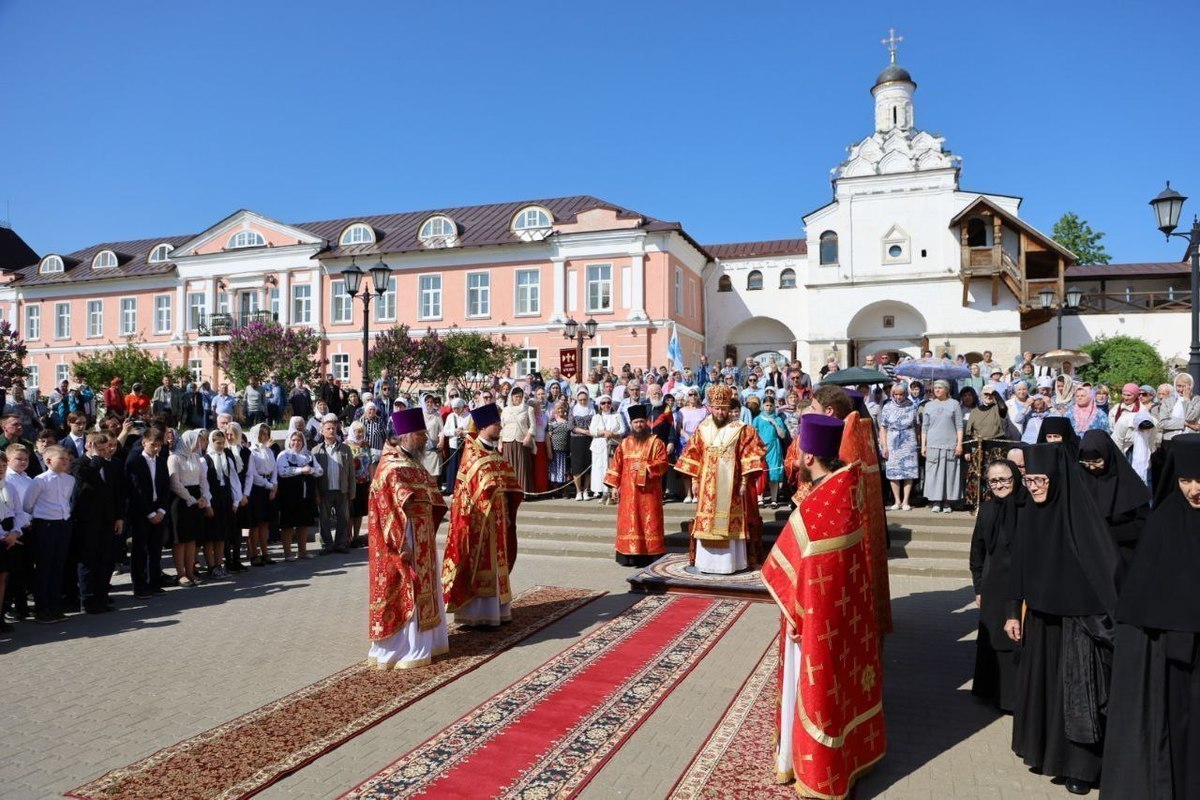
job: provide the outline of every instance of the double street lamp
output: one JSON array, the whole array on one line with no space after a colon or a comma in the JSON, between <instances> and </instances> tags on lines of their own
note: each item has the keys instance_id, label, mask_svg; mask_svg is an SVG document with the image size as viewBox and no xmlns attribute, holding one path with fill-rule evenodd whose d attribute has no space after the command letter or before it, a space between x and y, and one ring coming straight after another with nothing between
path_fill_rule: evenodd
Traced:
<instances>
[{"instance_id":1,"label":"double street lamp","mask_svg":"<svg viewBox=\"0 0 1200 800\"><path fill-rule=\"evenodd\" d=\"M1062 327L1064 314L1077 313L1083 296L1083 291L1075 286L1065 289L1064 296L1060 301L1054 289L1046 288L1039 292L1041 308L1047 310L1057 307L1057 349L1063 349Z\"/></svg>"},{"instance_id":2,"label":"double street lamp","mask_svg":"<svg viewBox=\"0 0 1200 800\"><path fill-rule=\"evenodd\" d=\"M564 324L563 336L567 339L574 340L576 344L576 374L584 378L583 345L585 340L594 338L598 325L594 318L590 318L582 326L572 318L568 318Z\"/></svg>"},{"instance_id":3,"label":"double street lamp","mask_svg":"<svg viewBox=\"0 0 1200 800\"><path fill-rule=\"evenodd\" d=\"M1172 237L1188 240L1191 271L1191 339L1188 371L1193 380L1193 386L1200 387L1200 218L1194 217L1189 233L1178 233L1174 232L1179 222L1184 202L1187 198L1171 188L1168 181L1165 189L1150 202L1156 216L1159 230L1164 233L1168 240Z\"/></svg>"},{"instance_id":4,"label":"double street lamp","mask_svg":"<svg viewBox=\"0 0 1200 800\"><path fill-rule=\"evenodd\" d=\"M372 295L370 286L362 287L362 281L365 274L352 258L352 265L340 273L345 282L347 294L352 298L358 296L361 287L363 304L363 344L361 392L369 392L372 385L369 375L368 361L369 355L369 312L370 302L373 296L381 296L388 290L392 269L381 260L368 270L376 294Z\"/></svg>"}]
</instances>

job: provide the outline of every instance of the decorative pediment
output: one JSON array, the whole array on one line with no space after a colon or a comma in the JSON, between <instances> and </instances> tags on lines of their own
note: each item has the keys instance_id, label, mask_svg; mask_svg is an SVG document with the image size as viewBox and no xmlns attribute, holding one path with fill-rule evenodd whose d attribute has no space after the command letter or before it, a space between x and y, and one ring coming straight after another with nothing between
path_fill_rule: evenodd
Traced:
<instances>
[{"instance_id":1,"label":"decorative pediment","mask_svg":"<svg viewBox=\"0 0 1200 800\"><path fill-rule=\"evenodd\" d=\"M215 254L233 250L243 250L251 251L258 248L264 249L305 244L322 245L324 240L308 231L272 219L248 210L243 209L236 212L172 251L171 260L177 260L186 256Z\"/></svg>"},{"instance_id":2,"label":"decorative pediment","mask_svg":"<svg viewBox=\"0 0 1200 800\"><path fill-rule=\"evenodd\" d=\"M913 171L914 167L912 159L906 152L894 151L884 156L879 163L878 168L879 173L884 174L893 174Z\"/></svg>"},{"instance_id":3,"label":"decorative pediment","mask_svg":"<svg viewBox=\"0 0 1200 800\"><path fill-rule=\"evenodd\" d=\"M621 218L620 213L616 208L598 207L577 213L574 222L566 224L556 224L553 229L560 233L578 233L582 232L637 228L641 226L644 220L640 217L626 218Z\"/></svg>"}]
</instances>

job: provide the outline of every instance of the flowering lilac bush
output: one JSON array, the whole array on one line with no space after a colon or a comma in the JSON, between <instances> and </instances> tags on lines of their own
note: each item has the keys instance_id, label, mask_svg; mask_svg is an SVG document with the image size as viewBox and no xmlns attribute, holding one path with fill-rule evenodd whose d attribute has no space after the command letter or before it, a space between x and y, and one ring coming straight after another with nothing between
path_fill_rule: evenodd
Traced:
<instances>
[{"instance_id":1,"label":"flowering lilac bush","mask_svg":"<svg viewBox=\"0 0 1200 800\"><path fill-rule=\"evenodd\" d=\"M298 376L308 381L316 381L326 363L317 357L322 339L314 329L302 326L285 328L274 321L254 320L231 330L228 343L223 347L222 369L239 386L244 386L252 380L262 380L274 373L288 383Z\"/></svg>"}]
</instances>

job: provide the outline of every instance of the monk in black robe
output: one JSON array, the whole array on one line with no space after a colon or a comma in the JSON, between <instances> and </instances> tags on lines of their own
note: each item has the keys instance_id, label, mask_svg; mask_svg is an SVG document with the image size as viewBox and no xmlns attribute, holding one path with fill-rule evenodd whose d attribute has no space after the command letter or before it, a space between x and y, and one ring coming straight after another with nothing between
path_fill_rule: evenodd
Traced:
<instances>
[{"instance_id":1,"label":"monk in black robe","mask_svg":"<svg viewBox=\"0 0 1200 800\"><path fill-rule=\"evenodd\" d=\"M1031 500L1020 510L1013 550L1011 603L1005 629L1012 640L1022 642L1013 724L1013 749L1035 773L1062 777L1069 792L1085 795L1100 777L1112 647L1113 615L1116 609L1119 556L1101 512L1084 484L1076 454L1066 442L1030 446L1027 450L1025 484ZM1022 604L1028 607L1022 621Z\"/></svg>"},{"instance_id":2,"label":"monk in black robe","mask_svg":"<svg viewBox=\"0 0 1200 800\"><path fill-rule=\"evenodd\" d=\"M1106 520L1121 557L1123 570L1127 569L1132 559L1136 545L1150 510L1150 493L1145 482L1141 480L1108 433L1097 429L1085 432L1080 445L1079 458L1085 481Z\"/></svg>"},{"instance_id":3,"label":"monk in black robe","mask_svg":"<svg viewBox=\"0 0 1200 800\"><path fill-rule=\"evenodd\" d=\"M1101 797L1116 800L1197 800L1200 796L1200 517L1200 433L1175 437L1156 492L1154 508L1147 522L1123 588L1117 612L1117 630Z\"/></svg>"}]
</instances>

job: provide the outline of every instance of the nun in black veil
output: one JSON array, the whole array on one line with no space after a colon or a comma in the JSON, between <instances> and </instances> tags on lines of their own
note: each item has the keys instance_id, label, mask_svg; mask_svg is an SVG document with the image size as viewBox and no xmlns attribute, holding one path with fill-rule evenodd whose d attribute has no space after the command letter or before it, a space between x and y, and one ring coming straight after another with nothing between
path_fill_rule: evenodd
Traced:
<instances>
[{"instance_id":1,"label":"nun in black veil","mask_svg":"<svg viewBox=\"0 0 1200 800\"><path fill-rule=\"evenodd\" d=\"M1195 800L1200 797L1200 549L1200 434L1187 434L1174 438L1156 493L1154 508L1148 519L1123 588L1118 609L1108 736L1105 746L1105 773L1100 794L1104 799Z\"/></svg>"},{"instance_id":2,"label":"nun in black veil","mask_svg":"<svg viewBox=\"0 0 1200 800\"><path fill-rule=\"evenodd\" d=\"M1049 416L1044 419L1038 433L1037 444L1064 442L1072 459L1077 456L1080 444L1079 436L1075 431L1071 420L1066 417Z\"/></svg>"},{"instance_id":3,"label":"nun in black veil","mask_svg":"<svg viewBox=\"0 0 1200 800\"><path fill-rule=\"evenodd\" d=\"M1137 541L1148 517L1151 497L1145 482L1139 477L1108 433L1100 430L1089 430L1084 435L1080 444L1079 457L1084 479L1106 520L1121 557L1123 569L1128 568L1133 556Z\"/></svg>"},{"instance_id":4,"label":"nun in black veil","mask_svg":"<svg viewBox=\"0 0 1200 800\"><path fill-rule=\"evenodd\" d=\"M1020 509L1013 549L1011 599L1005 629L1010 638L1022 643L1013 720L1013 750L1035 773L1061 777L1073 794L1086 794L1100 777L1112 649L1113 615L1116 609L1119 556L1104 518L1084 483L1076 452L1065 439L1062 443L1034 445L1026 449L1026 474L1024 482L1031 499Z\"/></svg>"},{"instance_id":5,"label":"nun in black veil","mask_svg":"<svg viewBox=\"0 0 1200 800\"><path fill-rule=\"evenodd\" d=\"M1009 591L1011 584L1011 545L1016 533L1018 507L1028 499L1019 468L1011 460L992 462L985 475L986 495L978 510L970 551L970 565L980 618L972 692L976 696L993 702L1000 710L1011 713L1014 701L1020 646L1009 638L1004 629L1009 603Z\"/></svg>"}]
</instances>

